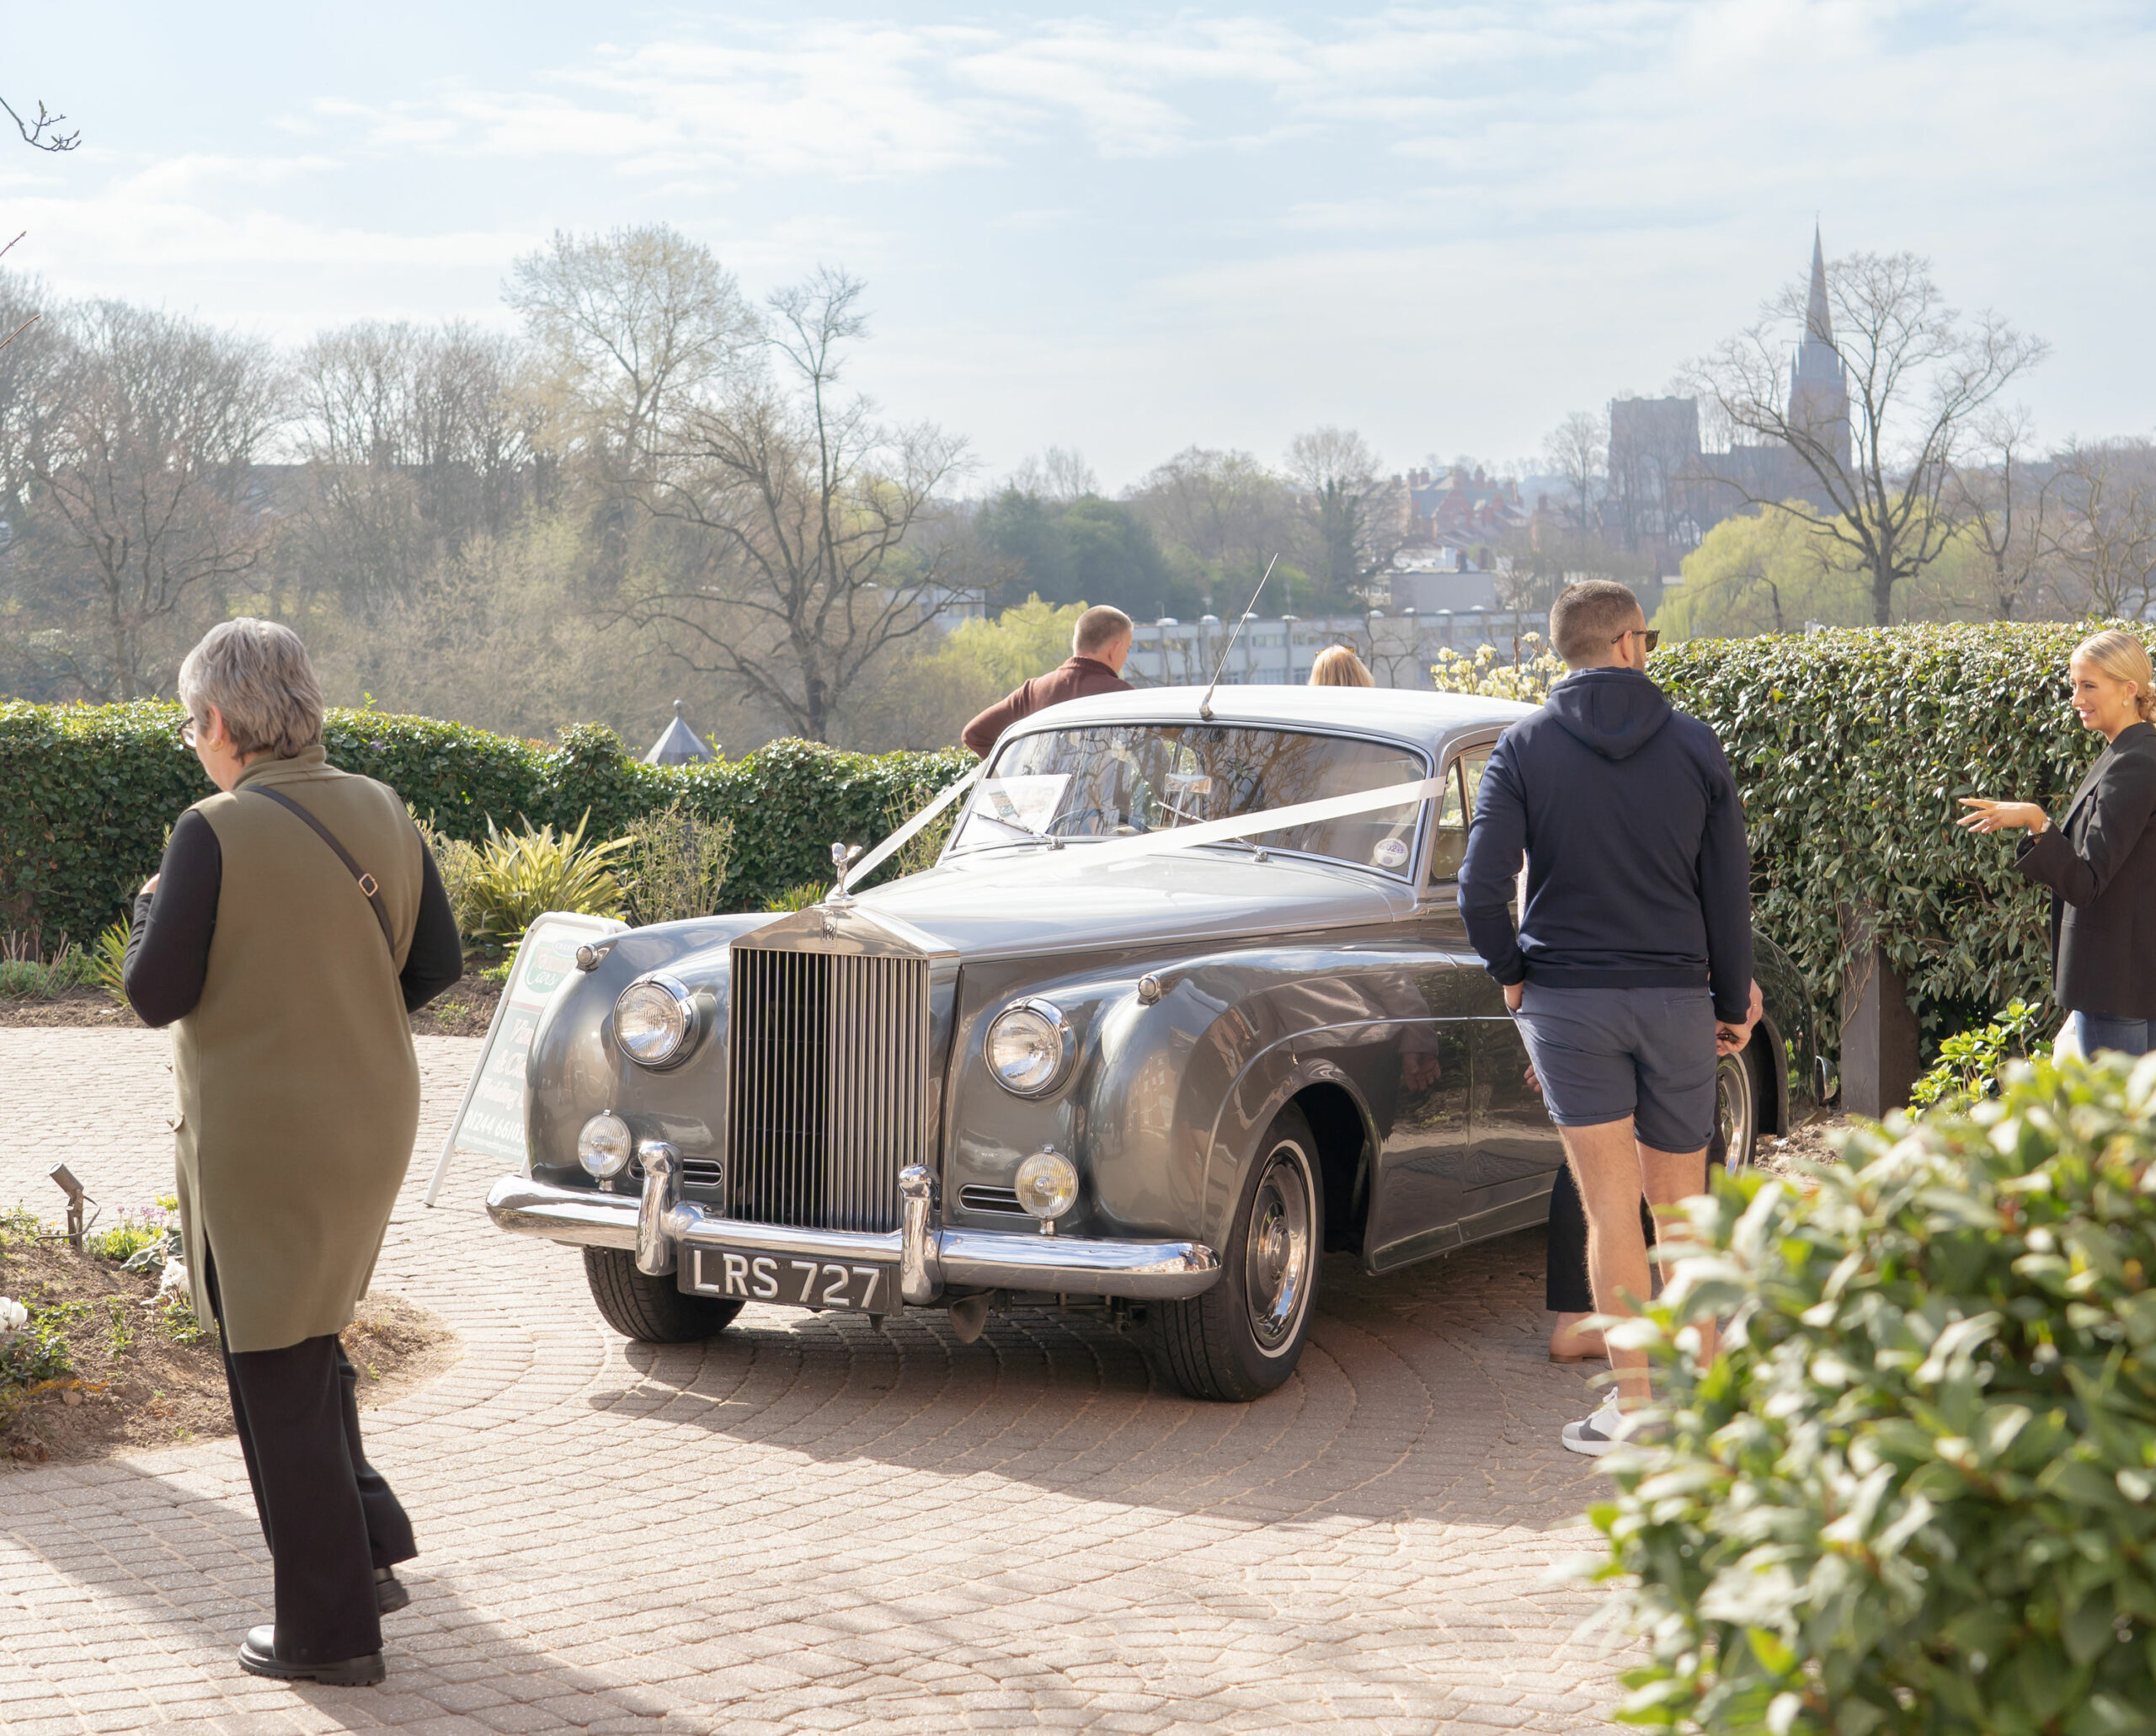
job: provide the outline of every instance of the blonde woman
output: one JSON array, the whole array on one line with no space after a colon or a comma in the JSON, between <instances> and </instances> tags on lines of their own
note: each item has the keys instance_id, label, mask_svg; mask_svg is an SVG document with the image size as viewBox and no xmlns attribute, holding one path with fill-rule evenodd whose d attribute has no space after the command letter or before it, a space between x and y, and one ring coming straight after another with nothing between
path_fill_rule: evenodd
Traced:
<instances>
[{"instance_id":1,"label":"blonde woman","mask_svg":"<svg viewBox=\"0 0 2156 1736\"><path fill-rule=\"evenodd\" d=\"M1336 644L1322 649L1314 660L1308 685L1373 688L1374 684L1371 674L1349 647Z\"/></svg>"},{"instance_id":2,"label":"blonde woman","mask_svg":"<svg viewBox=\"0 0 2156 1736\"><path fill-rule=\"evenodd\" d=\"M1958 823L1977 833L2024 829L2031 834L2017 847L2016 865L2024 874L2052 888L2052 933L2056 999L2070 1015L2082 1054L2104 1048L2137 1056L2156 1048L2156 676L2143 641L2123 630L2106 630L2083 642L2070 659L2073 707L2084 728L2101 733L2108 742L2056 825L2040 804L1965 797L1961 804L1975 810Z\"/></svg>"}]
</instances>

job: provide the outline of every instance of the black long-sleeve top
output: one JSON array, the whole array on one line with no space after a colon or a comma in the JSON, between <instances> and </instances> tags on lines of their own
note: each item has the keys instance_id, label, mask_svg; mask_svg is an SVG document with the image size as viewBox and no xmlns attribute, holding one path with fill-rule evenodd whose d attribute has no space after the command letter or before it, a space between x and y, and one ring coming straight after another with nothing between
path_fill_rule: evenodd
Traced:
<instances>
[{"instance_id":1,"label":"black long-sleeve top","mask_svg":"<svg viewBox=\"0 0 2156 1736\"><path fill-rule=\"evenodd\" d=\"M161 1028L184 1017L198 1005L205 982L221 882L221 852L215 830L198 812L189 809L175 825L162 863L157 891L136 897L123 976L128 1000L146 1023ZM414 937L399 981L408 1012L415 1011L461 979L463 951L451 908L431 854L423 850L423 886Z\"/></svg>"},{"instance_id":2,"label":"black long-sleeve top","mask_svg":"<svg viewBox=\"0 0 2156 1736\"><path fill-rule=\"evenodd\" d=\"M2100 1016L2156 1019L2156 728L2140 721L2121 730L2090 768L2063 817L2042 832L2019 841L2015 861L2020 873L2052 889L2052 932L2057 1000L2065 1010Z\"/></svg>"}]
</instances>

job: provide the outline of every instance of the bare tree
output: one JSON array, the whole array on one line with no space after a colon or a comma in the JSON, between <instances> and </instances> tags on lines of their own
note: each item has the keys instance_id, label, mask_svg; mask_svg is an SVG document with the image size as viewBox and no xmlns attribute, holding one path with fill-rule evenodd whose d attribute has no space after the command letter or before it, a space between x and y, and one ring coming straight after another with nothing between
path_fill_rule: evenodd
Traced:
<instances>
[{"instance_id":1,"label":"bare tree","mask_svg":"<svg viewBox=\"0 0 2156 1736\"><path fill-rule=\"evenodd\" d=\"M1013 472L1006 486L1011 490L1058 505L1066 505L1084 497L1099 494L1098 476L1076 451L1052 445L1039 457L1030 455Z\"/></svg>"},{"instance_id":2,"label":"bare tree","mask_svg":"<svg viewBox=\"0 0 2156 1736\"><path fill-rule=\"evenodd\" d=\"M1584 535L1595 527L1594 509L1607 482L1605 472L1609 444L1607 419L1591 412L1578 411L1569 414L1544 441L1543 460L1566 483L1569 513L1575 530Z\"/></svg>"},{"instance_id":3,"label":"bare tree","mask_svg":"<svg viewBox=\"0 0 2156 1736\"><path fill-rule=\"evenodd\" d=\"M138 698L158 690L170 676L171 648L159 636L199 589L249 571L261 553L268 526L251 488L253 461L283 416L283 380L268 347L176 316L101 301L72 310L64 323L66 344L29 431L25 467L35 489L32 560L51 587L92 601L98 625L61 654L79 686L96 697Z\"/></svg>"},{"instance_id":4,"label":"bare tree","mask_svg":"<svg viewBox=\"0 0 2156 1736\"><path fill-rule=\"evenodd\" d=\"M826 740L841 697L886 649L926 629L947 576L945 557L963 548L963 540L917 536L938 513L937 492L960 469L963 443L925 424L904 428L879 422L868 399L840 397L846 349L865 332L859 280L828 269L771 297L760 367L744 372L721 398L681 406L644 501L655 516L692 533L697 553L691 585L664 582L633 599L626 615L659 631L666 647L691 669L737 680L808 739Z\"/></svg>"},{"instance_id":5,"label":"bare tree","mask_svg":"<svg viewBox=\"0 0 2156 1736\"><path fill-rule=\"evenodd\" d=\"M2156 603L2156 444L2145 438L2072 444L2055 456L2054 504L2046 547L2062 568L2062 575L2079 590L2089 612L2102 617L2146 618Z\"/></svg>"},{"instance_id":6,"label":"bare tree","mask_svg":"<svg viewBox=\"0 0 2156 1736\"><path fill-rule=\"evenodd\" d=\"M1349 596L1390 563L1401 542L1402 505L1395 486L1381 476L1378 457L1356 431L1328 425L1294 436L1289 449L1287 473L1315 543L1313 576L1334 596Z\"/></svg>"},{"instance_id":7,"label":"bare tree","mask_svg":"<svg viewBox=\"0 0 2156 1736\"><path fill-rule=\"evenodd\" d=\"M49 113L42 101L38 102L36 119L27 121L3 99L0 99L0 107L16 125L24 141L34 148L56 154L73 151L80 145L80 129L62 134L58 129L67 118L63 114Z\"/></svg>"},{"instance_id":8,"label":"bare tree","mask_svg":"<svg viewBox=\"0 0 2156 1736\"><path fill-rule=\"evenodd\" d=\"M324 334L303 349L297 361L300 441L312 486L298 533L311 576L334 587L349 605L371 613L391 599L408 602L435 564L459 553L473 535L504 536L531 494L538 415L524 355L511 339L456 322L436 329L368 322Z\"/></svg>"},{"instance_id":9,"label":"bare tree","mask_svg":"<svg viewBox=\"0 0 2156 1736\"><path fill-rule=\"evenodd\" d=\"M2005 622L2037 603L2043 587L2047 553L2046 514L2051 502L2051 478L2033 478L2028 454L2031 435L2026 411L1993 409L1976 422L1972 454L1952 465L1947 494L1947 511L1983 551L1989 569L1993 618Z\"/></svg>"},{"instance_id":10,"label":"bare tree","mask_svg":"<svg viewBox=\"0 0 2156 1736\"><path fill-rule=\"evenodd\" d=\"M753 318L734 279L709 250L663 224L581 238L557 231L547 247L516 261L504 296L551 366L564 423L559 435L621 478L647 476L669 421L723 378L755 336Z\"/></svg>"},{"instance_id":11,"label":"bare tree","mask_svg":"<svg viewBox=\"0 0 2156 1736\"><path fill-rule=\"evenodd\" d=\"M1128 496L1130 505L1148 521L1172 563L1195 569L1193 582L1208 593L1231 576L1240 594L1222 600L1222 606L1241 607L1270 555L1278 549L1290 529L1292 505L1283 482L1249 452L1189 446L1148 473Z\"/></svg>"},{"instance_id":12,"label":"bare tree","mask_svg":"<svg viewBox=\"0 0 2156 1736\"><path fill-rule=\"evenodd\" d=\"M1816 267L1767 305L1759 321L1691 368L1692 383L1712 401L1736 436L1785 450L1814 493L1829 531L1868 575L1875 623L1890 624L1896 589L1936 561L1957 530L1945 492L1973 419L2045 353L2045 345L1988 312L1968 322L1943 301L1924 259L1906 254L1859 254ZM1787 377L1787 333L1801 329L1808 354L1831 355L1830 379L1799 384ZM1783 510L1791 489L1766 486L1737 465L1722 474L1748 505ZM1784 481L1776 466L1761 472Z\"/></svg>"}]
</instances>

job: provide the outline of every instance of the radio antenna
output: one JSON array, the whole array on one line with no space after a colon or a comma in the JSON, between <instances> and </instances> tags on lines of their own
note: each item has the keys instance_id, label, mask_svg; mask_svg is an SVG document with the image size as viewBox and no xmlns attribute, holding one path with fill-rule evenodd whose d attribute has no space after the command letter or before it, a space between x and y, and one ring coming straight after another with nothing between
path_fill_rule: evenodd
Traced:
<instances>
[{"instance_id":1,"label":"radio antenna","mask_svg":"<svg viewBox=\"0 0 2156 1736\"><path fill-rule=\"evenodd\" d=\"M1239 618L1219 661L1198 708L1198 715L1201 720L1209 722L1214 720L1210 701L1224 670L1227 660L1238 639L1245 624L1254 611L1278 558L1277 552L1268 561L1265 572L1246 610Z\"/></svg>"}]
</instances>

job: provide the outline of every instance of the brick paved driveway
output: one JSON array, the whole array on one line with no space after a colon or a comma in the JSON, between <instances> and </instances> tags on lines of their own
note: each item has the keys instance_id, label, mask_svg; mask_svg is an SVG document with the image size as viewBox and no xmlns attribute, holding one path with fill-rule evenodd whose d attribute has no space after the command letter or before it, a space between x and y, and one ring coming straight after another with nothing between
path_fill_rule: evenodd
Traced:
<instances>
[{"instance_id":1,"label":"brick paved driveway","mask_svg":"<svg viewBox=\"0 0 2156 1736\"><path fill-rule=\"evenodd\" d=\"M1612 1660L1573 1634L1592 1599L1541 1583L1548 1565L1585 1546L1573 1516L1594 1490L1592 1472L1555 1446L1557 1428L1590 1402L1580 1375L1542 1360L1539 1237L1516 1238L1381 1282L1328 1265L1314 1338L1295 1381L1251 1407L1196 1405L1177 1396L1132 1342L1080 1317L1012 1316L964 1347L938 1317L869 1323L754 1307L709 1345L654 1350L614 1338L589 1306L575 1252L497 1235L479 1210L490 1170L465 1162L431 1212L417 1198L477 1044L424 1039L422 1145L376 1280L443 1315L462 1337L462 1360L437 1382L370 1415L370 1449L415 1517L424 1555L407 1570L414 1603L386 1622L390 1681L377 1690L293 1690L240 1675L232 1655L244 1627L269 1617L270 1577L237 1448L223 1440L98 1466L0 1472L0 1726L12 1733L195 1729L671 1732L1595 1728L1612 1696ZM148 1032L0 1029L0 1199L53 1205L43 1171L61 1155L109 1203L145 1202L170 1185L165 1039Z\"/></svg>"}]
</instances>

